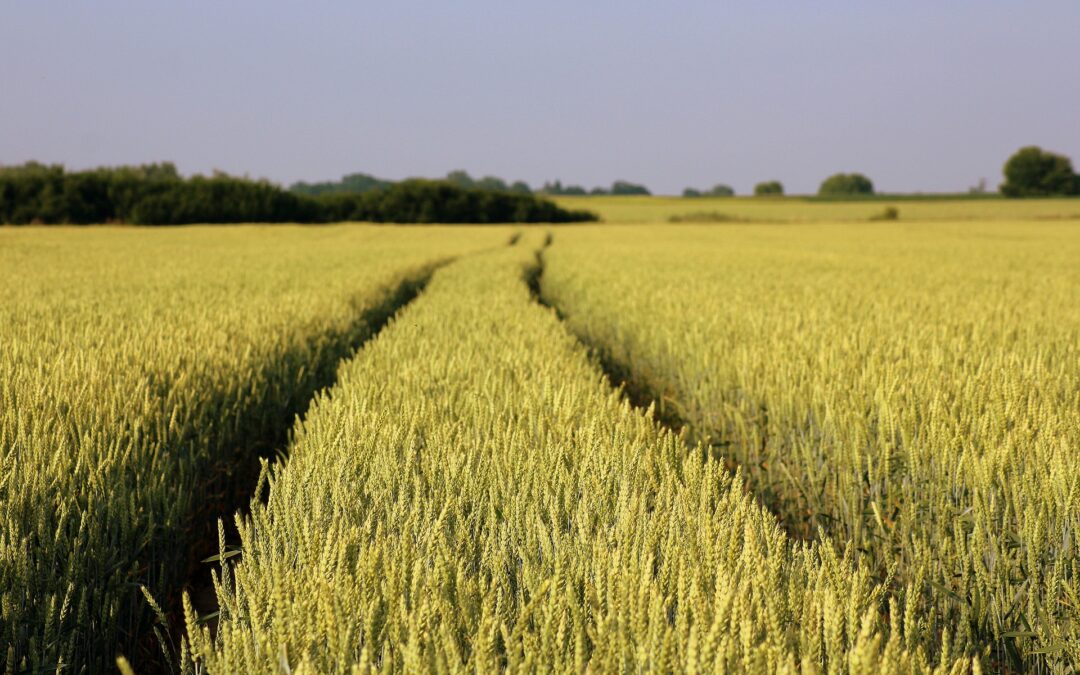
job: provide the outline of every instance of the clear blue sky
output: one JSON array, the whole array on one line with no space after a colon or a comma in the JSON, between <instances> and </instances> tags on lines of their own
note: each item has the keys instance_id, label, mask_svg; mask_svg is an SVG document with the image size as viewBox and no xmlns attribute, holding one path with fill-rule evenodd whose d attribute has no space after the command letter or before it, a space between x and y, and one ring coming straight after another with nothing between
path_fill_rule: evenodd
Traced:
<instances>
[{"instance_id":1,"label":"clear blue sky","mask_svg":"<svg viewBox=\"0 0 1080 675\"><path fill-rule=\"evenodd\" d=\"M0 4L0 164L34 159L80 167L173 159L185 174L217 169L280 181L331 179L358 170L394 179L412 175L440 176L455 168L538 184L549 178L593 186L620 178L643 182L658 193L725 181L744 193L759 179L780 178L791 192L813 191L825 175L840 170L864 171L883 191L962 191L984 177L995 187L1005 158L1020 145L1035 143L1080 159L1080 3L1075 0L872 0L537 2L478 0L444 2L119 1L6 0Z\"/></svg>"}]
</instances>

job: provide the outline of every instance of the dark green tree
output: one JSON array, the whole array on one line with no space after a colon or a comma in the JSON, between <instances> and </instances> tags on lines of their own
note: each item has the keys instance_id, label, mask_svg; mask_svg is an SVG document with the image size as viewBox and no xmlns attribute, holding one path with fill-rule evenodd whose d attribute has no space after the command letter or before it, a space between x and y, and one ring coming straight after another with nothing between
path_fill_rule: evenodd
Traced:
<instances>
[{"instance_id":1,"label":"dark green tree","mask_svg":"<svg viewBox=\"0 0 1080 675\"><path fill-rule=\"evenodd\" d=\"M1046 151L1037 146L1028 146L1020 149L1009 158L1004 166L1005 181L1000 188L1002 194L1008 197L1021 197L1075 195L1080 194L1080 177L1074 172L1071 162L1067 157Z\"/></svg>"},{"instance_id":2,"label":"dark green tree","mask_svg":"<svg viewBox=\"0 0 1080 675\"><path fill-rule=\"evenodd\" d=\"M697 198L702 196L701 191L697 189L688 187L683 190L682 196L685 198Z\"/></svg>"},{"instance_id":3,"label":"dark green tree","mask_svg":"<svg viewBox=\"0 0 1080 675\"><path fill-rule=\"evenodd\" d=\"M391 182L363 173L355 173L344 176L339 182L329 182L311 183L299 182L292 185L290 191L300 194L304 194L313 196L344 193L349 194L359 194L372 190L381 189L389 186Z\"/></svg>"},{"instance_id":4,"label":"dark green tree","mask_svg":"<svg viewBox=\"0 0 1080 675\"><path fill-rule=\"evenodd\" d=\"M611 195L648 195L652 193L643 185L621 180L617 180L612 184L611 191Z\"/></svg>"},{"instance_id":5,"label":"dark green tree","mask_svg":"<svg viewBox=\"0 0 1080 675\"><path fill-rule=\"evenodd\" d=\"M216 171L211 177L181 178L169 164L99 169L67 173L63 167L32 163L19 167L0 168L0 224L87 224L113 222L154 225L197 223L277 222L311 223L356 220L405 223L430 222L463 223L534 222L566 222L596 219L592 213L565 210L550 201L504 189L494 190L461 187L449 181L410 180L382 185L361 191L340 189L342 184L367 183L369 178L357 173L318 196L285 190L273 183L230 176Z\"/></svg>"},{"instance_id":6,"label":"dark green tree","mask_svg":"<svg viewBox=\"0 0 1080 675\"><path fill-rule=\"evenodd\" d=\"M870 195L874 194L874 188L870 179L859 173L837 173L825 179L820 185L818 194L822 196L841 196Z\"/></svg>"},{"instance_id":7,"label":"dark green tree","mask_svg":"<svg viewBox=\"0 0 1080 675\"><path fill-rule=\"evenodd\" d=\"M395 184L388 189L353 196L351 204L338 203L333 207L341 220L405 223L455 223L570 222L597 219L589 212L564 210L550 201L531 195L516 194L508 191L498 192L472 188L463 188L447 181L432 181L420 179L410 179Z\"/></svg>"},{"instance_id":8,"label":"dark green tree","mask_svg":"<svg viewBox=\"0 0 1080 675\"><path fill-rule=\"evenodd\" d=\"M503 179L493 176L485 176L474 183L473 187L491 191L508 191L508 186Z\"/></svg>"},{"instance_id":9,"label":"dark green tree","mask_svg":"<svg viewBox=\"0 0 1080 675\"><path fill-rule=\"evenodd\" d=\"M460 187L468 188L475 187L475 181L465 170L455 170L448 173L445 180Z\"/></svg>"},{"instance_id":10,"label":"dark green tree","mask_svg":"<svg viewBox=\"0 0 1080 675\"><path fill-rule=\"evenodd\" d=\"M754 189L754 196L780 196L784 194L784 189L782 183L776 180L759 182Z\"/></svg>"},{"instance_id":11,"label":"dark green tree","mask_svg":"<svg viewBox=\"0 0 1080 675\"><path fill-rule=\"evenodd\" d=\"M557 179L554 181L548 181L543 184L539 191L540 193L550 195L559 195L563 194L563 187L561 181Z\"/></svg>"},{"instance_id":12,"label":"dark green tree","mask_svg":"<svg viewBox=\"0 0 1080 675\"><path fill-rule=\"evenodd\" d=\"M584 187L577 185L563 185L559 179L553 182L546 182L540 191L542 194L555 195L579 196L588 194Z\"/></svg>"}]
</instances>

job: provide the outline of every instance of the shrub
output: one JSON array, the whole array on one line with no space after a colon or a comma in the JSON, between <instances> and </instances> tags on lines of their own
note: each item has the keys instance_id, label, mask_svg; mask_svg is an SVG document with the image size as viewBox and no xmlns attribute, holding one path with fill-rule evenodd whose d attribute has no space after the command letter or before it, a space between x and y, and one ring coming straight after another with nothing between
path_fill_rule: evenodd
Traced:
<instances>
[{"instance_id":1,"label":"shrub","mask_svg":"<svg viewBox=\"0 0 1080 675\"><path fill-rule=\"evenodd\" d=\"M685 198L697 198L702 196L701 191L693 188L686 188L681 195Z\"/></svg>"},{"instance_id":2,"label":"shrub","mask_svg":"<svg viewBox=\"0 0 1080 675\"><path fill-rule=\"evenodd\" d=\"M714 211L707 212L695 212L683 214L677 214L669 217L668 222L675 223L737 223L752 222L751 219L725 213Z\"/></svg>"},{"instance_id":3,"label":"shrub","mask_svg":"<svg viewBox=\"0 0 1080 675\"><path fill-rule=\"evenodd\" d=\"M876 214L870 216L869 220L874 221L894 221L899 219L899 210L894 206L888 206L882 211Z\"/></svg>"}]
</instances>

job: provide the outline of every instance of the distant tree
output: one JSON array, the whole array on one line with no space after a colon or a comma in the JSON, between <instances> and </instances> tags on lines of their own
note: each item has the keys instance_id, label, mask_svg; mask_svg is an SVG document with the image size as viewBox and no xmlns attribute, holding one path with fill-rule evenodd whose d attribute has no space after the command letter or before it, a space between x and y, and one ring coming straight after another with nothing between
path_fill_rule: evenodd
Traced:
<instances>
[{"instance_id":1,"label":"distant tree","mask_svg":"<svg viewBox=\"0 0 1080 675\"><path fill-rule=\"evenodd\" d=\"M735 192L733 188L725 184L716 184L705 194L712 197L727 197L734 196Z\"/></svg>"},{"instance_id":2,"label":"distant tree","mask_svg":"<svg viewBox=\"0 0 1080 675\"><path fill-rule=\"evenodd\" d=\"M651 194L644 185L636 184L626 181L618 180L613 183L611 190L611 194L616 195L647 195Z\"/></svg>"},{"instance_id":3,"label":"distant tree","mask_svg":"<svg viewBox=\"0 0 1080 675\"><path fill-rule=\"evenodd\" d=\"M475 181L465 170L455 170L448 173L445 178L445 181L464 188L470 188L475 186Z\"/></svg>"},{"instance_id":4,"label":"distant tree","mask_svg":"<svg viewBox=\"0 0 1080 675\"><path fill-rule=\"evenodd\" d=\"M822 196L838 196L871 195L875 192L872 182L864 175L857 173L837 173L827 178L820 184L818 194Z\"/></svg>"},{"instance_id":5,"label":"distant tree","mask_svg":"<svg viewBox=\"0 0 1080 675\"><path fill-rule=\"evenodd\" d=\"M486 190L497 191L508 191L508 186L503 179L493 176L486 176L474 182L473 187Z\"/></svg>"},{"instance_id":6,"label":"distant tree","mask_svg":"<svg viewBox=\"0 0 1080 675\"><path fill-rule=\"evenodd\" d=\"M340 181L312 183L298 182L290 186L290 191L299 194L318 196L338 194L361 194L375 190L385 190L396 183L363 173L355 173L343 177ZM527 183L517 181L510 185L501 178L494 176L486 176L480 179L474 179L463 169L449 172L443 180L459 187L501 192L505 191L521 194L531 194L532 190Z\"/></svg>"},{"instance_id":7,"label":"distant tree","mask_svg":"<svg viewBox=\"0 0 1080 675\"><path fill-rule=\"evenodd\" d=\"M181 177L174 163L170 162L162 162L130 167L119 167L113 171L127 171L141 179L154 180L181 180ZM104 169L106 172L110 169Z\"/></svg>"},{"instance_id":8,"label":"distant tree","mask_svg":"<svg viewBox=\"0 0 1080 675\"><path fill-rule=\"evenodd\" d=\"M607 195L611 193L605 188L601 187L594 187L589 194L594 196L598 196Z\"/></svg>"},{"instance_id":9,"label":"distant tree","mask_svg":"<svg viewBox=\"0 0 1080 675\"><path fill-rule=\"evenodd\" d=\"M353 173L342 178L341 183L343 191L361 193L386 188L390 186L393 182L377 178L371 175L362 173Z\"/></svg>"},{"instance_id":10,"label":"distant tree","mask_svg":"<svg viewBox=\"0 0 1080 675\"><path fill-rule=\"evenodd\" d=\"M546 182L539 192L550 195L576 196L580 196L588 194L585 188L579 185L569 185L565 186L558 180L551 182Z\"/></svg>"},{"instance_id":11,"label":"distant tree","mask_svg":"<svg viewBox=\"0 0 1080 675\"><path fill-rule=\"evenodd\" d=\"M774 180L757 183L754 189L754 196L779 196L784 194L783 184L778 181Z\"/></svg>"},{"instance_id":12,"label":"distant tree","mask_svg":"<svg viewBox=\"0 0 1080 675\"><path fill-rule=\"evenodd\" d=\"M550 181L545 182L539 190L540 193L550 195L561 195L563 192L563 188L561 180L556 179L554 182Z\"/></svg>"},{"instance_id":13,"label":"distant tree","mask_svg":"<svg viewBox=\"0 0 1080 675\"><path fill-rule=\"evenodd\" d=\"M389 189L351 197L348 202L335 204L336 213L341 220L408 223L457 223L568 222L596 220L596 215L583 211L568 211L547 200L530 195L515 194L507 191L491 191L473 188L462 188L448 181L432 181L420 179L411 179L397 183Z\"/></svg>"},{"instance_id":14,"label":"distant tree","mask_svg":"<svg viewBox=\"0 0 1080 675\"><path fill-rule=\"evenodd\" d=\"M1003 195L1010 197L1073 195L1080 194L1080 177L1073 170L1071 162L1067 157L1046 151L1037 146L1028 146L1020 149L1009 158L1004 166L1005 181L1000 188Z\"/></svg>"},{"instance_id":15,"label":"distant tree","mask_svg":"<svg viewBox=\"0 0 1080 675\"><path fill-rule=\"evenodd\" d=\"M361 194L373 190L384 189L390 186L392 182L363 173L355 173L344 176L339 182L328 182L312 183L298 182L289 187L291 192L315 196L333 194Z\"/></svg>"},{"instance_id":16,"label":"distant tree","mask_svg":"<svg viewBox=\"0 0 1080 675\"><path fill-rule=\"evenodd\" d=\"M725 184L717 184L708 190L703 192L694 188L686 188L683 192L683 197L729 197L735 195L733 188Z\"/></svg>"}]
</instances>

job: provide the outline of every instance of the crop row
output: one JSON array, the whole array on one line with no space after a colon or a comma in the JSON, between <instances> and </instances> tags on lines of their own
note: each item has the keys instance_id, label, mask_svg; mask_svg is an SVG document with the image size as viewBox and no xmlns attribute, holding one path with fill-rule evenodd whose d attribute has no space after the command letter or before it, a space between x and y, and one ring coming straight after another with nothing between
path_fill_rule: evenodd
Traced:
<instances>
[{"instance_id":1,"label":"crop row","mask_svg":"<svg viewBox=\"0 0 1080 675\"><path fill-rule=\"evenodd\" d=\"M147 610L140 584L165 599L182 579L200 517L216 519L229 491L245 477L258 455L272 453L315 389L331 381L337 364L438 260L505 241L506 231L447 229L390 232L376 228L242 228L228 231L198 228L150 233L129 230L0 232L0 490L0 669L4 672L102 672L113 667L119 649L138 659Z\"/></svg>"},{"instance_id":2,"label":"crop row","mask_svg":"<svg viewBox=\"0 0 1080 675\"><path fill-rule=\"evenodd\" d=\"M794 535L849 545L908 608L905 639L936 659L950 653L977 655L993 667L1068 672L1080 665L1080 464L1075 459L1080 446L1080 237L1074 224L1025 223L901 226L742 226L564 231L547 254L541 292L565 317L570 328L688 425L690 436L742 468L752 489Z\"/></svg>"},{"instance_id":3,"label":"crop row","mask_svg":"<svg viewBox=\"0 0 1080 675\"><path fill-rule=\"evenodd\" d=\"M866 569L853 565L851 554L791 540L711 453L692 447L621 397L580 344L549 310L532 301L527 284L540 234L532 231L513 247L461 259L437 271L422 295L342 368L336 386L319 396L296 431L287 457L266 467L249 515L236 517L240 546L221 546L222 569L214 578L220 608L214 632L187 603L184 672L534 672L747 671L918 672L928 665L905 637L918 620L910 607L891 604L892 626L881 622L888 599Z\"/></svg>"}]
</instances>

